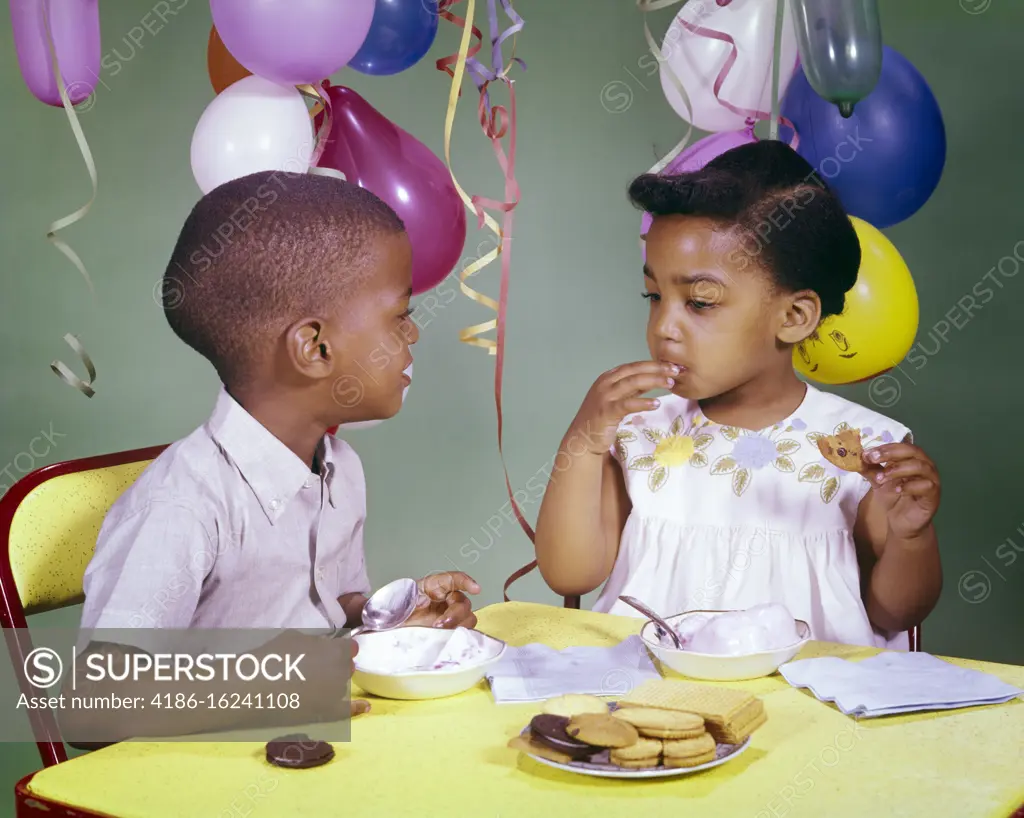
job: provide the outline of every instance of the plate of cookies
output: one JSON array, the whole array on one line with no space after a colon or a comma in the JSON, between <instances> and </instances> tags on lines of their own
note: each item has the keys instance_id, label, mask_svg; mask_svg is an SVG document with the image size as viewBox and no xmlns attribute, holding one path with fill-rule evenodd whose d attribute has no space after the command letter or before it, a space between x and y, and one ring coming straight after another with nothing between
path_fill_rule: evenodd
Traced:
<instances>
[{"instance_id":1,"label":"plate of cookies","mask_svg":"<svg viewBox=\"0 0 1024 818\"><path fill-rule=\"evenodd\" d=\"M749 746L750 737L729 737L735 744L717 740L714 728L700 714L677 709L630 705L620 702L607 703L595 696L568 694L547 701L525 729L507 745L547 766L579 774L600 777L639 779L678 776L716 767L737 757Z\"/></svg>"}]
</instances>

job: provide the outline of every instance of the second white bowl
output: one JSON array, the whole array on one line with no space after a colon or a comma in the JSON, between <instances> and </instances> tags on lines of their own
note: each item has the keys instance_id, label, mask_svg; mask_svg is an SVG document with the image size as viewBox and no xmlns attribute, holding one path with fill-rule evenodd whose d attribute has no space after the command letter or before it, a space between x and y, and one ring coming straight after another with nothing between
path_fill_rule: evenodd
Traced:
<instances>
[{"instance_id":1,"label":"second white bowl","mask_svg":"<svg viewBox=\"0 0 1024 818\"><path fill-rule=\"evenodd\" d=\"M738 655L710 654L672 648L661 644L657 634L658 625L649 619L642 628L640 635L649 650L664 664L677 673L691 678L715 681L735 681L763 677L773 674L784 663L792 659L811 638L810 626L802 620L796 620L796 627L800 640L792 644L772 650ZM688 617L701 616L706 617L721 614L727 611L692 611L665 618L666 623L677 629Z\"/></svg>"}]
</instances>

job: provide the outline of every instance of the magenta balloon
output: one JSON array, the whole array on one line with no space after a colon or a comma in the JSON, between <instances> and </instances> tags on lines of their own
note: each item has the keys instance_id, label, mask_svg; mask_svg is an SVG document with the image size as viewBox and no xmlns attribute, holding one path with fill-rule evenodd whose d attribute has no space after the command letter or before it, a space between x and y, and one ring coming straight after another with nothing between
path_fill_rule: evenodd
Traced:
<instances>
[{"instance_id":1,"label":"magenta balloon","mask_svg":"<svg viewBox=\"0 0 1024 818\"><path fill-rule=\"evenodd\" d=\"M215 27L224 45L239 63L254 74L283 85L317 84L345 66L359 51L371 27L375 5L373 0L211 0L211 11Z\"/></svg>"},{"instance_id":2,"label":"magenta balloon","mask_svg":"<svg viewBox=\"0 0 1024 818\"><path fill-rule=\"evenodd\" d=\"M390 121L354 91L344 86L332 86L327 91L332 102L332 129L318 166L339 170L352 182L372 192L394 209L403 221L411 241L413 258L413 291L418 294L437 286L452 270L462 253L466 236L466 217L464 204L456 191L448 168L432 151L411 135Z\"/></svg>"},{"instance_id":3,"label":"magenta balloon","mask_svg":"<svg viewBox=\"0 0 1024 818\"><path fill-rule=\"evenodd\" d=\"M53 70L51 54L47 42L44 12L50 6L49 25L61 71L71 104L78 104L93 94L100 71L101 51L98 0L61 0L47 3L43 0L9 0L15 48L20 69L26 85L36 98L47 104L59 107L63 105Z\"/></svg>"},{"instance_id":4,"label":"magenta balloon","mask_svg":"<svg viewBox=\"0 0 1024 818\"><path fill-rule=\"evenodd\" d=\"M660 175L671 175L696 171L702 168L710 161L729 150L747 144L758 141L752 129L737 131L728 131L715 133L698 141L685 150L660 172ZM643 237L651 226L652 218L649 213L643 213L640 233ZM644 247L643 254L646 260L646 251Z\"/></svg>"}]
</instances>

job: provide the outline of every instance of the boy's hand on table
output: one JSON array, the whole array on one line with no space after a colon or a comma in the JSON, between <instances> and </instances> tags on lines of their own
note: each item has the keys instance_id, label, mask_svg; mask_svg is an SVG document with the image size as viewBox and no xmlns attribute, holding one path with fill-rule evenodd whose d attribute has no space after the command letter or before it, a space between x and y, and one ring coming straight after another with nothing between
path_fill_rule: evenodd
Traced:
<instances>
[{"instance_id":1,"label":"boy's hand on table","mask_svg":"<svg viewBox=\"0 0 1024 818\"><path fill-rule=\"evenodd\" d=\"M461 571L434 573L417 581L420 592L417 609L407 622L405 626L422 626L452 629L457 627L474 628L477 622L477 617L472 611L471 601L465 594L479 594L480 588L477 582Z\"/></svg>"}]
</instances>

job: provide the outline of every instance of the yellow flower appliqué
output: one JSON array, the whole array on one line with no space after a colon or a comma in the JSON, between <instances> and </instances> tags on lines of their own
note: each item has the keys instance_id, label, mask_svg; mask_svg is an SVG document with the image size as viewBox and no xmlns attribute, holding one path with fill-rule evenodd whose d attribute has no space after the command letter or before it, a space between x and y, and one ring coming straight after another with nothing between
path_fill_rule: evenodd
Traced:
<instances>
[{"instance_id":1,"label":"yellow flower appliqu\u00e9","mask_svg":"<svg viewBox=\"0 0 1024 818\"><path fill-rule=\"evenodd\" d=\"M667 481L671 469L689 465L696 468L708 465L708 457L702 452L713 442L713 435L703 432L709 422L697 416L684 432L685 420L684 416L677 416L667 432L660 429L648 427L643 429L644 436L656 446L653 453L634 457L628 461L628 470L649 471L648 486L652 492L658 491ZM632 431L619 433L616 443L622 461L626 462L627 455L624 443L638 439Z\"/></svg>"}]
</instances>

